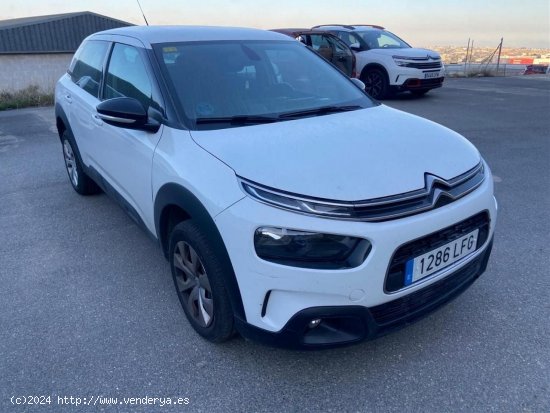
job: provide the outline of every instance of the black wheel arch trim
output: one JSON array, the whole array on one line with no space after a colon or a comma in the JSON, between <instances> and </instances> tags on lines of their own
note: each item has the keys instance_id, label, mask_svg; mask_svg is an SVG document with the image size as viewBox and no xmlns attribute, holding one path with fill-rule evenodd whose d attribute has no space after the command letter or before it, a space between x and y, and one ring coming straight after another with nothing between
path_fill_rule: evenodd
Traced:
<instances>
[{"instance_id":1,"label":"black wheel arch trim","mask_svg":"<svg viewBox=\"0 0 550 413\"><path fill-rule=\"evenodd\" d=\"M56 125L59 137L62 140L63 131L68 130L70 134L74 137L72 130L69 123L68 118L62 106L58 103L55 104L55 109ZM62 129L61 124L63 127Z\"/></svg>"},{"instance_id":2,"label":"black wheel arch trim","mask_svg":"<svg viewBox=\"0 0 550 413\"><path fill-rule=\"evenodd\" d=\"M83 168L85 172L89 175L89 172L87 167L84 163L82 159L76 139L69 122L66 114L62 106L58 103L56 103L55 107L56 125L60 141L63 145L63 134L66 130L69 135L69 139L74 152ZM91 178L95 181L93 177Z\"/></svg>"},{"instance_id":3,"label":"black wheel arch trim","mask_svg":"<svg viewBox=\"0 0 550 413\"><path fill-rule=\"evenodd\" d=\"M365 65L363 69L361 70L360 79L363 79L366 74L367 70L377 69L382 71L388 81L388 85L389 83L389 77L388 72L384 66L380 64L376 63L370 63L366 65Z\"/></svg>"},{"instance_id":4,"label":"black wheel arch trim","mask_svg":"<svg viewBox=\"0 0 550 413\"><path fill-rule=\"evenodd\" d=\"M225 285L229 294L232 307L235 319L246 320L244 309L239 287L229 255L217 226L212 217L201 202L192 192L180 185L175 183L167 183L160 188L156 195L154 205L154 211L155 227L159 243L166 258L168 259L168 247L169 238L168 234L164 234L164 227L168 218L166 214L167 209L173 206L182 209L198 226L204 230L204 234L216 255L221 262L224 268L224 274L226 274Z\"/></svg>"}]
</instances>

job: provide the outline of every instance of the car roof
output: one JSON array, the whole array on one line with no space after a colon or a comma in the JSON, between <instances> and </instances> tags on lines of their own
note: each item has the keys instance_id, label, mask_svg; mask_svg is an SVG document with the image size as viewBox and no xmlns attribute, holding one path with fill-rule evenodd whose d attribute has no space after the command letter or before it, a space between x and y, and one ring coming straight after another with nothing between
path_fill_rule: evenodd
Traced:
<instances>
[{"instance_id":1,"label":"car roof","mask_svg":"<svg viewBox=\"0 0 550 413\"><path fill-rule=\"evenodd\" d=\"M381 30L385 30L385 28L381 26L377 25L367 24L356 24L352 25L336 24L329 24L323 25L314 26L313 29L332 30L355 31L359 29L366 30L377 29Z\"/></svg>"},{"instance_id":2,"label":"car roof","mask_svg":"<svg viewBox=\"0 0 550 413\"><path fill-rule=\"evenodd\" d=\"M332 37L334 36L330 33L324 30L319 29L303 28L280 28L278 29L270 29L270 31L272 31L287 35L288 36L297 36L303 34L312 34L310 33L319 34L325 34L330 36Z\"/></svg>"},{"instance_id":3,"label":"car roof","mask_svg":"<svg viewBox=\"0 0 550 413\"><path fill-rule=\"evenodd\" d=\"M117 28L99 32L91 36L104 35L117 35L131 37L138 39L147 44L200 41L233 40L291 40L288 37L278 33L259 29L232 27L198 26L131 26L129 27Z\"/></svg>"}]
</instances>

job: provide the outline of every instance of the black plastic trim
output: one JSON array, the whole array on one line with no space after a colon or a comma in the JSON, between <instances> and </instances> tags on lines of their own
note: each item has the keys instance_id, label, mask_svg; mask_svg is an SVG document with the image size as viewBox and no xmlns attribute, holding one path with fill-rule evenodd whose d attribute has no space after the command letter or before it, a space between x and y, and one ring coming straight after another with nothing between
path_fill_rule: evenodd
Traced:
<instances>
[{"instance_id":1,"label":"black plastic trim","mask_svg":"<svg viewBox=\"0 0 550 413\"><path fill-rule=\"evenodd\" d=\"M304 350L315 350L346 346L379 337L418 321L457 297L472 285L475 280L485 271L492 248L492 239L482 254L453 273L442 279L412 293L372 308L357 306L328 306L307 308L295 314L279 332L271 332L249 324L236 317L236 328L243 337L270 346ZM390 311L397 307L402 310L393 319L388 315L381 324L380 314L385 314L386 308ZM307 324L313 319L322 319L320 325L310 330ZM411 301L416 304L407 307Z\"/></svg>"},{"instance_id":2,"label":"black plastic trim","mask_svg":"<svg viewBox=\"0 0 550 413\"><path fill-rule=\"evenodd\" d=\"M479 233L476 247L476 251L480 249L485 245L490 231L491 221L488 210L484 210L465 219L446 227L400 245L394 252L388 266L384 283L384 292L388 294L393 293L405 288L404 283L405 265L407 260L414 258L428 252L454 240L476 229L479 229ZM427 279L437 275L437 273L425 278Z\"/></svg>"},{"instance_id":3,"label":"black plastic trim","mask_svg":"<svg viewBox=\"0 0 550 413\"><path fill-rule=\"evenodd\" d=\"M199 227L203 229L205 237L224 267L224 273L226 276L225 285L229 294L232 307L235 317L244 320L246 319L240 291L233 267L224 243L219 231L213 219L197 197L187 189L175 183L169 183L162 186L156 194L154 206L154 217L157 235L164 253L167 257L168 239L163 234L163 213L167 207L175 206L182 209Z\"/></svg>"},{"instance_id":4,"label":"black plastic trim","mask_svg":"<svg viewBox=\"0 0 550 413\"><path fill-rule=\"evenodd\" d=\"M105 179L103 177L95 168L91 167L83 166L87 175L102 189L107 196L118 204L127 214L147 235L150 238L156 243L159 242L157 238L148 228L135 208Z\"/></svg>"}]
</instances>

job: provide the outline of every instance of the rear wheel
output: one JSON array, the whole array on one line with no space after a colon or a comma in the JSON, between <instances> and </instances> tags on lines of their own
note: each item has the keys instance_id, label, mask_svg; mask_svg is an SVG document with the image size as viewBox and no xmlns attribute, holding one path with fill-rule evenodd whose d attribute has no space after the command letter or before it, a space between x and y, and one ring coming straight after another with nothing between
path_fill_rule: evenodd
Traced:
<instances>
[{"instance_id":1,"label":"rear wheel","mask_svg":"<svg viewBox=\"0 0 550 413\"><path fill-rule=\"evenodd\" d=\"M81 195L90 195L99 192L99 188L95 182L90 177L85 174L79 157L77 154L74 141L68 131L64 131L62 137L63 154L67 173L68 173L69 180L74 190Z\"/></svg>"},{"instance_id":2,"label":"rear wheel","mask_svg":"<svg viewBox=\"0 0 550 413\"><path fill-rule=\"evenodd\" d=\"M228 293L223 282L224 278L223 267L219 260L210 247L205 236L192 220L182 222L175 226L170 235L170 248L169 253L171 269L175 287L181 304L188 320L197 333L212 342L224 342L233 335L233 315Z\"/></svg>"},{"instance_id":3,"label":"rear wheel","mask_svg":"<svg viewBox=\"0 0 550 413\"><path fill-rule=\"evenodd\" d=\"M387 97L389 89L389 85L386 74L380 69L369 69L362 75L361 79L365 85L365 90L369 95L375 99L382 99Z\"/></svg>"}]
</instances>

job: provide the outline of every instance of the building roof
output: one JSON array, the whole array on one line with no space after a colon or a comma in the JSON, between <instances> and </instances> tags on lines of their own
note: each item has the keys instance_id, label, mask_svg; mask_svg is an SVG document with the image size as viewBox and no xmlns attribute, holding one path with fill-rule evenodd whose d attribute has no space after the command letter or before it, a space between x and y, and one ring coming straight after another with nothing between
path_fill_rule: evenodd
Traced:
<instances>
[{"instance_id":1,"label":"building roof","mask_svg":"<svg viewBox=\"0 0 550 413\"><path fill-rule=\"evenodd\" d=\"M0 21L0 54L54 53L72 53L76 51L82 40L91 34L100 31L121 27L132 26L133 24L91 12L90 11L51 15L20 18Z\"/></svg>"}]
</instances>

